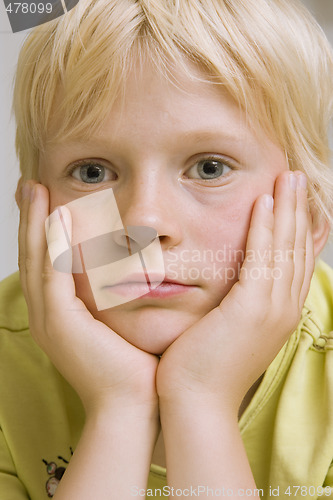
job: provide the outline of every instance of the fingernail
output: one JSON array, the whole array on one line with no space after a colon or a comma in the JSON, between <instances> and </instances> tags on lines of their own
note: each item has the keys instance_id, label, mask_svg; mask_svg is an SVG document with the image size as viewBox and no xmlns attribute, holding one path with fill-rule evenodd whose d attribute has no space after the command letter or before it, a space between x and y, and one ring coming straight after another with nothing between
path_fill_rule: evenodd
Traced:
<instances>
[{"instance_id":1,"label":"fingernail","mask_svg":"<svg viewBox=\"0 0 333 500\"><path fill-rule=\"evenodd\" d=\"M274 201L272 196L267 194L265 195L264 196L264 202L265 206L269 211L273 211Z\"/></svg>"},{"instance_id":2,"label":"fingernail","mask_svg":"<svg viewBox=\"0 0 333 500\"><path fill-rule=\"evenodd\" d=\"M296 177L294 173L290 173L289 176L289 184L292 190L296 191L297 185L297 181Z\"/></svg>"},{"instance_id":3,"label":"fingernail","mask_svg":"<svg viewBox=\"0 0 333 500\"><path fill-rule=\"evenodd\" d=\"M302 173L298 175L298 184L301 188L306 190L307 188L307 179L305 175L305 174Z\"/></svg>"}]
</instances>

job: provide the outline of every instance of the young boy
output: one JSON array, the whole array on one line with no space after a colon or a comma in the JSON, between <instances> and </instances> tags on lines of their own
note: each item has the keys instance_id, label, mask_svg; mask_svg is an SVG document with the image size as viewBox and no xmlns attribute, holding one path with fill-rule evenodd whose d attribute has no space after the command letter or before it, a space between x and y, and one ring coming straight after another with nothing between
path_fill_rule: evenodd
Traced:
<instances>
[{"instance_id":1,"label":"young boy","mask_svg":"<svg viewBox=\"0 0 333 500\"><path fill-rule=\"evenodd\" d=\"M137 496L157 497L270 496L309 498L333 495L333 358L333 271L319 261L313 276L314 262L327 241L332 214L333 186L327 132L332 113L333 62L331 49L315 22L301 5L291 0L196 0L171 2L164 0L82 0L64 17L34 30L29 36L19 59L14 100L17 123L17 146L23 174L16 194L21 213L19 241L21 290L16 274L3 282L1 292L1 335L0 492L5 499L125 499ZM98 308L89 270L66 272L53 268L49 255L66 231L69 245L94 237L94 225L106 228L111 211L97 209L84 216L71 210L78 198L113 196L126 233L117 245L130 250L137 241L132 228L151 228L157 232L165 271L163 277L150 266L143 281L135 268L122 282L97 282L98 292L124 298L121 304Z\"/></svg>"}]
</instances>

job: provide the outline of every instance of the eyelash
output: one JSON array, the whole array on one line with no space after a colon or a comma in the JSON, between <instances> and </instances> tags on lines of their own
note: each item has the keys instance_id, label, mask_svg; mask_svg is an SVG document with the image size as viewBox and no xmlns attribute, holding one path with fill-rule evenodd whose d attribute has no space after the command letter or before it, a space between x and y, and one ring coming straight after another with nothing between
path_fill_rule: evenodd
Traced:
<instances>
[{"instance_id":1,"label":"eyelash","mask_svg":"<svg viewBox=\"0 0 333 500\"><path fill-rule=\"evenodd\" d=\"M100 160L96 160L92 159L90 160L84 160L76 162L75 164L70 167L67 174L75 179L80 182L87 185L92 184L100 184L103 182L107 182L111 180L117 180L115 179L110 179L104 180L104 176L101 182L85 182L81 179L74 177L74 173L76 169L79 169L83 167L95 166L103 168L106 176L108 172L111 177L112 175L116 176L118 175L103 164Z\"/></svg>"},{"instance_id":2,"label":"eyelash","mask_svg":"<svg viewBox=\"0 0 333 500\"><path fill-rule=\"evenodd\" d=\"M217 177L209 179L208 177L207 179L201 178L195 178L189 179L201 182L202 182L206 184L215 184L219 182L221 182L221 178L224 178L228 176L235 168L233 164L229 161L224 158L222 158L218 156L204 156L200 158L194 163L192 165L186 172L190 172L188 171L192 169L201 163L210 162L215 162L220 164L230 169L230 172L225 173L227 174L222 174Z\"/></svg>"}]
</instances>

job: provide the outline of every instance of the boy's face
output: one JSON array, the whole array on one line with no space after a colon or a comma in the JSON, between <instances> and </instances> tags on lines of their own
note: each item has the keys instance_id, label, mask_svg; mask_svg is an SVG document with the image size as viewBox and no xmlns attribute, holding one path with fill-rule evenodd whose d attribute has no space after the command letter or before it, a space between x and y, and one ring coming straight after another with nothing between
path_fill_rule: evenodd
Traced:
<instances>
[{"instance_id":1,"label":"boy's face","mask_svg":"<svg viewBox=\"0 0 333 500\"><path fill-rule=\"evenodd\" d=\"M63 141L46 147L40 161L40 180L50 191L50 211L79 197L112 187L124 226L151 226L159 235L164 259L165 281L152 293L112 308L101 311L96 310L87 277L82 274L75 274L76 292L94 315L134 345L152 353L160 354L184 331L220 303L237 279L240 266L243 259L252 208L257 197L264 193L273 194L275 179L287 166L284 152L269 140L262 130L253 130L238 107L221 87L193 79L182 73L177 74L178 86L174 85L149 66L141 73L133 71L125 87L125 100L116 102L99 134L92 134L88 141ZM121 293L126 295L127 291L140 284L124 284ZM200 71L191 67L191 71L200 77Z\"/></svg>"}]
</instances>

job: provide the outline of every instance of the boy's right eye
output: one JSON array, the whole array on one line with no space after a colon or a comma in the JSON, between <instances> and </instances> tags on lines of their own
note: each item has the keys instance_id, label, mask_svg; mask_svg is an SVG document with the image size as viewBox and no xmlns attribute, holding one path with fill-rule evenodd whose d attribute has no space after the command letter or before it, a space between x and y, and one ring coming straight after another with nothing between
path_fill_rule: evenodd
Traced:
<instances>
[{"instance_id":1,"label":"boy's right eye","mask_svg":"<svg viewBox=\"0 0 333 500\"><path fill-rule=\"evenodd\" d=\"M71 174L74 178L82 182L87 183L93 184L100 183L104 181L116 180L116 174L99 163L92 161L86 163L77 165L72 169Z\"/></svg>"}]
</instances>

